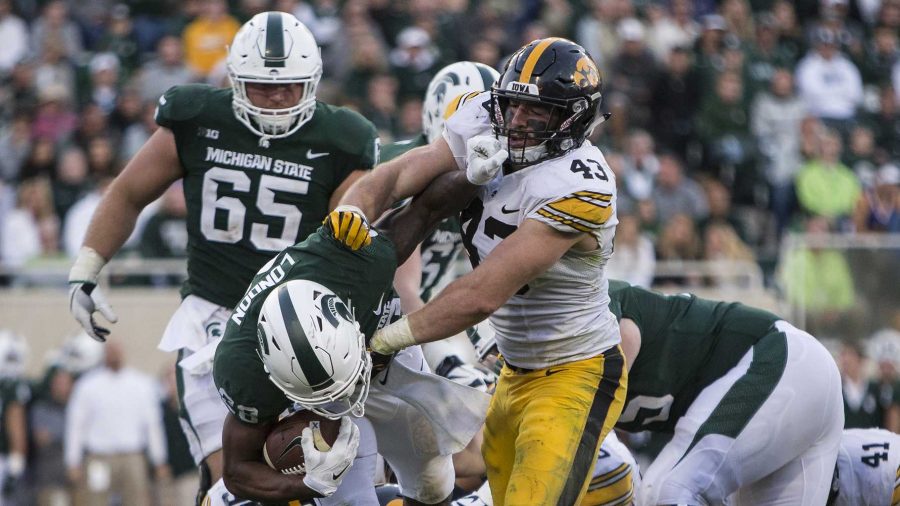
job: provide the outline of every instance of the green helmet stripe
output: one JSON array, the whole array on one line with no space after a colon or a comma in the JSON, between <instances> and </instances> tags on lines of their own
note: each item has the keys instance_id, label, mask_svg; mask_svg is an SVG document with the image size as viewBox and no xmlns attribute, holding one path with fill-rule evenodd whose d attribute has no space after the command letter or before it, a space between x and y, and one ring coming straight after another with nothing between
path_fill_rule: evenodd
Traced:
<instances>
[{"instance_id":1,"label":"green helmet stripe","mask_svg":"<svg viewBox=\"0 0 900 506\"><path fill-rule=\"evenodd\" d=\"M265 67L284 67L286 58L284 42L284 38L283 21L281 13L272 12L268 14L267 18L266 37L266 42L264 58L265 62Z\"/></svg>"},{"instance_id":2,"label":"green helmet stripe","mask_svg":"<svg viewBox=\"0 0 900 506\"><path fill-rule=\"evenodd\" d=\"M290 344L296 356L298 364L304 376L311 387L315 391L331 386L334 381L318 360L314 351L304 331L290 297L289 291L285 285L280 285L278 294L279 305L290 340Z\"/></svg>"}]
</instances>

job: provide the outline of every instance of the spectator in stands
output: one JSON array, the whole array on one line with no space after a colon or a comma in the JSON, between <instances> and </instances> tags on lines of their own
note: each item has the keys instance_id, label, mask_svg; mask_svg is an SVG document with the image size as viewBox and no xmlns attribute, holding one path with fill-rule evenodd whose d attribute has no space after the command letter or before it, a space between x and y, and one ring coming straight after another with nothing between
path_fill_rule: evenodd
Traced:
<instances>
[{"instance_id":1,"label":"spectator in stands","mask_svg":"<svg viewBox=\"0 0 900 506\"><path fill-rule=\"evenodd\" d=\"M807 326L818 335L833 335L835 325L854 308L856 299L854 283L849 266L843 252L814 245L806 247L794 249L781 259L780 278L787 300L796 307L803 308L807 315ZM812 241L820 240L830 231L828 218L820 216L810 216L805 223L805 231Z\"/></svg>"},{"instance_id":2,"label":"spectator in stands","mask_svg":"<svg viewBox=\"0 0 900 506\"><path fill-rule=\"evenodd\" d=\"M862 81L857 67L839 51L837 35L831 30L825 28L815 31L815 48L802 59L796 68L796 78L800 96L804 99L811 114L819 118L831 127L847 133L852 125L856 115L856 110L862 101L863 96Z\"/></svg>"},{"instance_id":3,"label":"spectator in stands","mask_svg":"<svg viewBox=\"0 0 900 506\"><path fill-rule=\"evenodd\" d=\"M116 133L110 128L109 119L100 106L94 103L87 103L81 109L80 120L76 129L72 137L73 142L77 144L83 149L87 151L92 140L99 137L113 137Z\"/></svg>"},{"instance_id":4,"label":"spectator in stands","mask_svg":"<svg viewBox=\"0 0 900 506\"><path fill-rule=\"evenodd\" d=\"M59 232L58 218L54 215L49 180L43 177L36 177L23 182L18 187L17 207L2 217L0 244L0 263L7 267L20 267L42 255L55 253L58 245L54 242Z\"/></svg>"},{"instance_id":5,"label":"spectator in stands","mask_svg":"<svg viewBox=\"0 0 900 506\"><path fill-rule=\"evenodd\" d=\"M132 75L141 63L141 55L139 51L138 42L130 15L130 10L128 6L120 3L114 6L109 13L108 22L104 35L97 44L96 51L115 55L121 67L123 77L127 78Z\"/></svg>"},{"instance_id":6,"label":"spectator in stands","mask_svg":"<svg viewBox=\"0 0 900 506\"><path fill-rule=\"evenodd\" d=\"M857 428L884 427L884 413L878 401L879 395L877 386L867 378L865 365L866 359L862 346L858 342L852 341L845 341L842 346L839 357L839 363L842 379L842 391L844 403L845 428Z\"/></svg>"},{"instance_id":7,"label":"spectator in stands","mask_svg":"<svg viewBox=\"0 0 900 506\"><path fill-rule=\"evenodd\" d=\"M62 84L52 84L42 89L39 96L39 104L32 125L32 137L46 139L56 144L62 143L68 140L78 125L78 116L74 113L70 92Z\"/></svg>"},{"instance_id":8,"label":"spectator in stands","mask_svg":"<svg viewBox=\"0 0 900 506\"><path fill-rule=\"evenodd\" d=\"M738 72L724 72L717 77L714 93L704 101L697 119L697 135L703 146L705 169L721 179L731 188L735 200L742 203L752 203L757 182L756 171L756 144L750 130L750 119L744 102L743 82Z\"/></svg>"},{"instance_id":9,"label":"spectator in stands","mask_svg":"<svg viewBox=\"0 0 900 506\"><path fill-rule=\"evenodd\" d=\"M129 127L141 121L143 110L143 104L138 93L137 89L131 86L124 86L117 95L115 106L109 116L109 121L111 126L115 131L122 132L126 131Z\"/></svg>"},{"instance_id":10,"label":"spectator in stands","mask_svg":"<svg viewBox=\"0 0 900 506\"><path fill-rule=\"evenodd\" d=\"M865 116L863 121L874 133L876 146L885 152L885 156L896 161L900 161L900 105L900 95L895 94L896 88L886 85L879 88L879 107L876 111ZM900 70L900 61L896 67Z\"/></svg>"},{"instance_id":11,"label":"spectator in stands","mask_svg":"<svg viewBox=\"0 0 900 506\"><path fill-rule=\"evenodd\" d=\"M116 56L112 53L97 53L92 58L89 65L90 77L90 84L85 89L82 98L82 103L90 102L98 105L103 112L108 115L114 110L119 93L120 64Z\"/></svg>"},{"instance_id":12,"label":"spectator in stands","mask_svg":"<svg viewBox=\"0 0 900 506\"><path fill-rule=\"evenodd\" d=\"M664 4L650 3L646 4L646 14L650 23L647 32L647 45L658 61L663 62L667 60L674 49L692 47L700 31L700 26L693 18L693 6L690 0L673 0L668 6Z\"/></svg>"},{"instance_id":13,"label":"spectator in stands","mask_svg":"<svg viewBox=\"0 0 900 506\"><path fill-rule=\"evenodd\" d=\"M197 79L197 76L185 62L181 39L173 35L168 35L161 38L157 45L156 56L141 67L136 81L142 101L155 103L163 93L173 86L189 83Z\"/></svg>"},{"instance_id":14,"label":"spectator in stands","mask_svg":"<svg viewBox=\"0 0 900 506\"><path fill-rule=\"evenodd\" d=\"M144 102L140 120L127 127L123 134L119 148L118 157L119 160L130 160L158 127L158 125L155 120L155 113L157 102L153 101Z\"/></svg>"},{"instance_id":15,"label":"spectator in stands","mask_svg":"<svg viewBox=\"0 0 900 506\"><path fill-rule=\"evenodd\" d=\"M861 193L860 183L855 174L841 162L842 143L839 134L833 130L826 130L820 135L818 157L804 164L797 175L795 181L798 201L802 211L832 219L845 218L852 214Z\"/></svg>"},{"instance_id":16,"label":"spectator in stands","mask_svg":"<svg viewBox=\"0 0 900 506\"><path fill-rule=\"evenodd\" d=\"M645 30L643 24L635 18L627 18L620 21L617 27L617 33L622 43L619 51L613 60L607 86L626 97L627 101L626 109L628 114L627 123L631 128L649 129L651 122L651 107L653 98L652 94L659 70L658 65L653 55L647 48L645 42Z\"/></svg>"},{"instance_id":17,"label":"spectator in stands","mask_svg":"<svg viewBox=\"0 0 900 506\"><path fill-rule=\"evenodd\" d=\"M606 267L607 278L623 280L633 285L649 288L653 280L656 260L653 243L647 235L641 232L639 218L632 214L619 215L619 222L616 233L616 245L615 250Z\"/></svg>"},{"instance_id":18,"label":"spectator in stands","mask_svg":"<svg viewBox=\"0 0 900 506\"><path fill-rule=\"evenodd\" d=\"M778 36L777 23L772 13L764 12L758 16L756 24L756 36L748 48L746 75L747 79L748 97L755 97L760 92L770 89L771 82L778 69L793 69L795 62L791 54L778 44Z\"/></svg>"},{"instance_id":19,"label":"spectator in stands","mask_svg":"<svg viewBox=\"0 0 900 506\"><path fill-rule=\"evenodd\" d=\"M708 215L709 209L706 196L698 183L685 176L681 161L672 155L667 154L661 156L659 160L659 171L656 177L656 183L652 196L661 223L666 224L673 216L684 215L694 221L702 220Z\"/></svg>"},{"instance_id":20,"label":"spectator in stands","mask_svg":"<svg viewBox=\"0 0 900 506\"><path fill-rule=\"evenodd\" d=\"M900 47L896 30L886 26L877 26L875 30L871 41L862 55L860 69L863 81L867 84L882 85L890 82L892 69L900 60Z\"/></svg>"},{"instance_id":21,"label":"spectator in stands","mask_svg":"<svg viewBox=\"0 0 900 506\"><path fill-rule=\"evenodd\" d=\"M35 51L36 55L39 59L46 49L47 41L58 37L60 42L58 47L62 49L66 58L74 62L82 55L83 49L82 40L78 26L69 16L67 4L62 0L51 0L44 5L41 16L32 23L31 30L31 51Z\"/></svg>"},{"instance_id":22,"label":"spectator in stands","mask_svg":"<svg viewBox=\"0 0 900 506\"><path fill-rule=\"evenodd\" d=\"M21 111L8 122L0 127L0 182L12 182L18 179L20 170L31 150L31 116Z\"/></svg>"},{"instance_id":23,"label":"spectator in stands","mask_svg":"<svg viewBox=\"0 0 900 506\"><path fill-rule=\"evenodd\" d=\"M361 110L362 114L375 125L383 142L387 139L391 139L395 126L395 118L398 110L397 95L399 86L396 78L390 74L383 74L369 79L366 101Z\"/></svg>"},{"instance_id":24,"label":"spectator in stands","mask_svg":"<svg viewBox=\"0 0 900 506\"><path fill-rule=\"evenodd\" d=\"M800 138L800 125L807 112L805 103L794 93L793 76L789 69L779 67L772 76L770 91L761 93L756 98L751 109L751 128L763 157L764 170L769 188L769 199L776 223L776 232L779 237L788 223L795 207L795 198L794 179L801 165Z\"/></svg>"},{"instance_id":25,"label":"spectator in stands","mask_svg":"<svg viewBox=\"0 0 900 506\"><path fill-rule=\"evenodd\" d=\"M361 101L365 98L370 80L375 77L387 73L389 67L388 58L384 42L379 37L368 21L359 20L354 23L354 31L349 33L350 41L350 68L345 82L346 86L343 93L350 97Z\"/></svg>"},{"instance_id":26,"label":"spectator in stands","mask_svg":"<svg viewBox=\"0 0 900 506\"><path fill-rule=\"evenodd\" d=\"M695 223L692 218L684 214L675 214L663 226L656 245L657 260L664 261L691 261L700 260L702 253L702 246L701 241L697 233ZM668 284L685 285L696 284L701 280L685 275L670 275L666 276L656 276L653 284Z\"/></svg>"},{"instance_id":27,"label":"spectator in stands","mask_svg":"<svg viewBox=\"0 0 900 506\"><path fill-rule=\"evenodd\" d=\"M27 58L20 61L14 66L8 83L5 87L7 92L3 94L10 98L4 103L0 103L0 111L7 114L22 113L22 112L32 114L38 103L38 98L37 89L35 86L35 71L36 65L33 60Z\"/></svg>"},{"instance_id":28,"label":"spectator in stands","mask_svg":"<svg viewBox=\"0 0 900 506\"><path fill-rule=\"evenodd\" d=\"M864 186L873 184L875 173L880 163L885 157L884 150L876 149L874 135L871 129L863 125L857 125L852 130L849 142L849 149L845 150L841 161L850 168Z\"/></svg>"},{"instance_id":29,"label":"spectator in stands","mask_svg":"<svg viewBox=\"0 0 900 506\"><path fill-rule=\"evenodd\" d=\"M433 75L440 67L441 63L438 50L433 45L430 35L423 29L416 27L409 27L400 32L397 37L396 48L390 52L389 59L392 73L396 78L399 85L397 91L400 98L417 98L423 96Z\"/></svg>"},{"instance_id":30,"label":"spectator in stands","mask_svg":"<svg viewBox=\"0 0 900 506\"><path fill-rule=\"evenodd\" d=\"M653 192L656 177L659 171L659 160L655 153L654 139L645 131L639 129L631 132L628 138L627 152L622 159L621 170L621 179L626 195L635 200L644 200L650 198Z\"/></svg>"},{"instance_id":31,"label":"spectator in stands","mask_svg":"<svg viewBox=\"0 0 900 506\"><path fill-rule=\"evenodd\" d=\"M702 30L695 44L695 65L702 78L702 89L704 93L711 91L717 74L723 69L723 58L722 54L727 33L727 26L724 18L717 14L709 14L702 17Z\"/></svg>"},{"instance_id":32,"label":"spectator in stands","mask_svg":"<svg viewBox=\"0 0 900 506\"><path fill-rule=\"evenodd\" d=\"M900 233L900 168L893 164L884 164L875 174L873 184L862 192L854 214L855 231L863 232Z\"/></svg>"},{"instance_id":33,"label":"spectator in stands","mask_svg":"<svg viewBox=\"0 0 900 506\"><path fill-rule=\"evenodd\" d=\"M76 74L74 65L65 55L66 48L63 46L64 42L57 34L50 34L44 45L44 49L34 70L34 79L35 89L39 97L50 87L63 89L68 97L74 97L77 89L76 84Z\"/></svg>"},{"instance_id":34,"label":"spectator in stands","mask_svg":"<svg viewBox=\"0 0 900 506\"><path fill-rule=\"evenodd\" d=\"M742 241L747 242L749 238L746 228L733 210L731 194L727 187L719 181L710 179L704 181L702 185L708 205L709 213L706 217L698 221L698 227L701 233L705 233L706 229L710 226L718 224L728 225L736 232Z\"/></svg>"},{"instance_id":35,"label":"spectator in stands","mask_svg":"<svg viewBox=\"0 0 900 506\"><path fill-rule=\"evenodd\" d=\"M31 149L26 159L19 172L19 179L22 181L37 177L51 177L55 172L57 152L55 142L50 138L44 136L35 138L31 145Z\"/></svg>"},{"instance_id":36,"label":"spectator in stands","mask_svg":"<svg viewBox=\"0 0 900 506\"><path fill-rule=\"evenodd\" d=\"M587 52L593 56L598 66L605 75L611 70L613 59L619 51L620 41L616 35L616 28L624 14L621 1L613 0L593 0L588 3L589 13L581 18L576 26L576 41L585 48Z\"/></svg>"},{"instance_id":37,"label":"spectator in stands","mask_svg":"<svg viewBox=\"0 0 900 506\"><path fill-rule=\"evenodd\" d=\"M790 0L776 0L772 6L772 11L778 35L778 44L779 50L783 52L789 57L791 62L794 63L800 59L805 51L806 47L805 37L802 28L798 23L794 3Z\"/></svg>"},{"instance_id":38,"label":"spectator in stands","mask_svg":"<svg viewBox=\"0 0 900 506\"><path fill-rule=\"evenodd\" d=\"M118 494L124 503L140 506L150 505L150 482L145 457L145 451L153 465L156 479L164 479L170 475L166 460L166 447L157 387L152 378L125 365L124 352L121 343L111 340L105 344L104 366L82 377L76 383L66 412L65 447L65 462L69 478L76 488L76 504L107 506L112 494Z\"/></svg>"},{"instance_id":39,"label":"spectator in stands","mask_svg":"<svg viewBox=\"0 0 900 506\"><path fill-rule=\"evenodd\" d=\"M121 167L121 163L117 158L112 138L100 135L89 140L87 147L87 151L89 170L93 178L110 177L117 175Z\"/></svg>"},{"instance_id":40,"label":"spectator in stands","mask_svg":"<svg viewBox=\"0 0 900 506\"><path fill-rule=\"evenodd\" d=\"M836 36L839 49L855 61L860 61L864 57L865 47L863 40L864 34L862 29L856 21L848 18L848 0L821 0L819 7L819 17L816 23L808 23L809 27L810 39L815 39L817 31L824 29L833 32Z\"/></svg>"},{"instance_id":41,"label":"spectator in stands","mask_svg":"<svg viewBox=\"0 0 900 506\"><path fill-rule=\"evenodd\" d=\"M701 77L692 65L692 55L688 47L677 46L672 49L665 59L666 65L654 85L651 110L653 115L651 130L662 148L673 152L686 159L689 145L695 136L695 128L694 121L698 106L701 100Z\"/></svg>"},{"instance_id":42,"label":"spectator in stands","mask_svg":"<svg viewBox=\"0 0 900 506\"><path fill-rule=\"evenodd\" d=\"M3 49L0 53L0 78L5 78L19 61L27 55L29 41L28 28L24 21L12 11L12 0L0 0L0 45Z\"/></svg>"},{"instance_id":43,"label":"spectator in stands","mask_svg":"<svg viewBox=\"0 0 900 506\"><path fill-rule=\"evenodd\" d=\"M48 395L37 399L29 409L30 426L34 449L31 466L31 480L36 493L37 506L71 505L70 487L66 479L66 470L64 462L64 448L63 443L65 431L66 408L72 389L73 377L67 370L58 367L51 372L47 380L49 387Z\"/></svg>"},{"instance_id":44,"label":"spectator in stands","mask_svg":"<svg viewBox=\"0 0 900 506\"><path fill-rule=\"evenodd\" d=\"M900 310L895 309L888 322L887 326L875 332L868 338L867 353L877 364L878 369L875 381L878 392L878 400L884 415L884 421L882 426L893 432L900 432Z\"/></svg>"},{"instance_id":45,"label":"spectator in stands","mask_svg":"<svg viewBox=\"0 0 900 506\"><path fill-rule=\"evenodd\" d=\"M201 0L201 6L200 15L186 26L183 34L185 57L187 64L200 76L205 77L210 73L215 65L227 55L226 47L240 28L240 23L228 13L226 0Z\"/></svg>"},{"instance_id":46,"label":"spectator in stands","mask_svg":"<svg viewBox=\"0 0 900 506\"><path fill-rule=\"evenodd\" d=\"M74 144L62 150L52 183L53 205L56 216L65 216L73 205L85 194L90 190L90 184L87 157L82 149Z\"/></svg>"},{"instance_id":47,"label":"spectator in stands","mask_svg":"<svg viewBox=\"0 0 900 506\"><path fill-rule=\"evenodd\" d=\"M709 262L711 271L710 284L717 288L739 288L736 269L731 263L738 262L755 262L756 258L751 249L740 238L731 225L721 222L716 222L706 227L703 238L704 248L703 260Z\"/></svg>"}]
</instances>

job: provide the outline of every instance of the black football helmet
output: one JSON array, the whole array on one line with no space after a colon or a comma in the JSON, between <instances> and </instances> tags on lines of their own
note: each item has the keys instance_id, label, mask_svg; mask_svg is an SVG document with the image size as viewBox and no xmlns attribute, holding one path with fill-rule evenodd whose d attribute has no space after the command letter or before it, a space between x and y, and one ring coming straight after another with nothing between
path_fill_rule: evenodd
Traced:
<instances>
[{"instance_id":1,"label":"black football helmet","mask_svg":"<svg viewBox=\"0 0 900 506\"><path fill-rule=\"evenodd\" d=\"M591 132L605 117L600 113L602 80L596 64L583 47L567 39L553 37L532 41L512 55L500 77L491 90L491 119L494 135L502 141L506 141L510 164L516 169L562 155L580 146ZM511 101L545 107L550 111L549 119L542 129L514 128L508 123L513 119L508 109ZM510 139L518 140L510 144Z\"/></svg>"}]
</instances>

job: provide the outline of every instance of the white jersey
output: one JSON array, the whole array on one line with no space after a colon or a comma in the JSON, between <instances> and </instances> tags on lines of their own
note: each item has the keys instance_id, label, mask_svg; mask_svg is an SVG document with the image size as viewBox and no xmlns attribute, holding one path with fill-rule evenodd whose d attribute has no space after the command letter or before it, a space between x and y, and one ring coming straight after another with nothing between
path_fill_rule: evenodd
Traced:
<instances>
[{"instance_id":1,"label":"white jersey","mask_svg":"<svg viewBox=\"0 0 900 506\"><path fill-rule=\"evenodd\" d=\"M599 149L586 140L582 146L560 157L537 163L509 174L501 174L481 188L478 196L462 216L463 239L474 264L486 257L506 237L527 219L536 220L562 232L591 234L600 246L591 252L569 250L550 268L531 281L492 315L490 321L495 330L499 351L510 364L520 367L536 369L595 356L620 342L617 320L609 310L608 282L603 269L612 252L614 232L617 221L615 210L616 197L614 176ZM464 169L466 164L466 140L473 136L490 134L491 127L488 112L490 93L467 96L456 112L446 121L444 135L459 166Z\"/></svg>"},{"instance_id":2,"label":"white jersey","mask_svg":"<svg viewBox=\"0 0 900 506\"><path fill-rule=\"evenodd\" d=\"M834 506L878 506L897 505L900 501L899 477L900 469L900 435L881 429L844 429L837 464L839 483L839 491Z\"/></svg>"}]
</instances>

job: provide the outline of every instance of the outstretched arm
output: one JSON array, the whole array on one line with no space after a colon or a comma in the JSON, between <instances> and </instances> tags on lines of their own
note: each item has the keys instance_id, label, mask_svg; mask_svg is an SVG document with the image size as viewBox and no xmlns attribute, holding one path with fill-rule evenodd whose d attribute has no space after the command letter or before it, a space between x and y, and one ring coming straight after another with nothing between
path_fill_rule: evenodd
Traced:
<instances>
[{"instance_id":1,"label":"outstretched arm","mask_svg":"<svg viewBox=\"0 0 900 506\"><path fill-rule=\"evenodd\" d=\"M350 205L359 208L365 216L374 219L378 217L392 204L422 192L429 183L441 174L458 168L449 147L444 139L440 138L431 144L413 149L394 159L378 166L350 187L341 200L341 205Z\"/></svg>"},{"instance_id":2,"label":"outstretched arm","mask_svg":"<svg viewBox=\"0 0 900 506\"><path fill-rule=\"evenodd\" d=\"M440 176L429 184L425 190L408 205L383 217L375 226L391 239L397 251L398 264L403 264L430 230L444 219L457 213L464 209L476 194L478 187L468 182L464 171L457 170Z\"/></svg>"}]
</instances>

